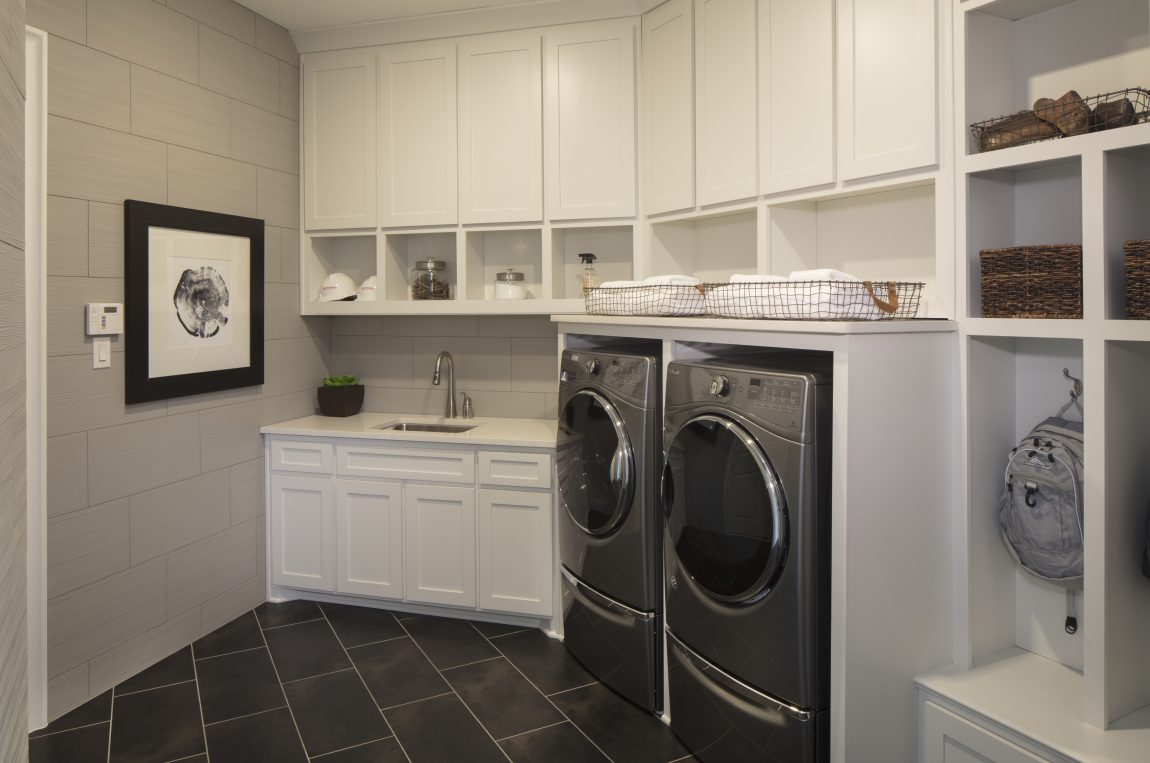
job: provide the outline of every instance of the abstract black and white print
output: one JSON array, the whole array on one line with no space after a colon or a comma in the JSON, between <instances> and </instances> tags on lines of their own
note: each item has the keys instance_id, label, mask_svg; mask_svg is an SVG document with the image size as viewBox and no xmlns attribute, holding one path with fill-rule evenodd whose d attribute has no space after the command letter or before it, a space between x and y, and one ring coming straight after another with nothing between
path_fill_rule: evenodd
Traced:
<instances>
[{"instance_id":1,"label":"abstract black and white print","mask_svg":"<svg viewBox=\"0 0 1150 763\"><path fill-rule=\"evenodd\" d=\"M228 322L230 301L228 286L222 274L212 266L204 266L197 269L184 269L173 293L173 303L180 323L185 331L191 336L206 339L216 336Z\"/></svg>"}]
</instances>

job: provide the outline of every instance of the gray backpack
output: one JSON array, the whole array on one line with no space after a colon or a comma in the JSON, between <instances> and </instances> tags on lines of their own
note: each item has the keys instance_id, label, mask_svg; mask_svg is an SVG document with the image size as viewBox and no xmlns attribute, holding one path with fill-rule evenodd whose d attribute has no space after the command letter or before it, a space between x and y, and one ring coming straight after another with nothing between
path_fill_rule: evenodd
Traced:
<instances>
[{"instance_id":1,"label":"gray backpack","mask_svg":"<svg viewBox=\"0 0 1150 763\"><path fill-rule=\"evenodd\" d=\"M1073 404L1082 411L1077 399L1052 416L1039 424L1013 449L1005 469L1005 488L999 506L999 520L1002 536L1013 557L1025 571L1041 579L1074 590L1081 590L1083 577L1083 428L1082 422L1065 419L1063 415Z\"/></svg>"}]
</instances>

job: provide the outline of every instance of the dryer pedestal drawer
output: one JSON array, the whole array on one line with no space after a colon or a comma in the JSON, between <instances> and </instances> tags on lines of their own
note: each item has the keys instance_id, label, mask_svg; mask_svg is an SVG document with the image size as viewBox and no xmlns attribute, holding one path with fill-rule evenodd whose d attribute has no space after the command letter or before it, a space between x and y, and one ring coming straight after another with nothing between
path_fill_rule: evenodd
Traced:
<instances>
[{"instance_id":1,"label":"dryer pedestal drawer","mask_svg":"<svg viewBox=\"0 0 1150 763\"><path fill-rule=\"evenodd\" d=\"M385 479L474 484L475 478L475 453L471 450L449 450L402 448L368 445L340 445L336 448L336 473L341 476L375 477Z\"/></svg>"}]
</instances>

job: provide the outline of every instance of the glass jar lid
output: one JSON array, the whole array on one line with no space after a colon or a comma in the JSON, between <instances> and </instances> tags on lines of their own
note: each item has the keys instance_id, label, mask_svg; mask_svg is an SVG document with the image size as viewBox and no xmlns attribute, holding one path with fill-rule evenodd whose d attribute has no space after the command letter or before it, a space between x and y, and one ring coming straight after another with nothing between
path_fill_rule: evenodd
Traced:
<instances>
[{"instance_id":1,"label":"glass jar lid","mask_svg":"<svg viewBox=\"0 0 1150 763\"><path fill-rule=\"evenodd\" d=\"M513 268L508 268L505 272L501 272L496 275L496 280L500 282L507 282L520 281L524 280L524 273L515 271Z\"/></svg>"},{"instance_id":2,"label":"glass jar lid","mask_svg":"<svg viewBox=\"0 0 1150 763\"><path fill-rule=\"evenodd\" d=\"M445 261L439 260L430 257L426 260L418 260L414 268L415 270L436 271L444 270L446 266Z\"/></svg>"}]
</instances>

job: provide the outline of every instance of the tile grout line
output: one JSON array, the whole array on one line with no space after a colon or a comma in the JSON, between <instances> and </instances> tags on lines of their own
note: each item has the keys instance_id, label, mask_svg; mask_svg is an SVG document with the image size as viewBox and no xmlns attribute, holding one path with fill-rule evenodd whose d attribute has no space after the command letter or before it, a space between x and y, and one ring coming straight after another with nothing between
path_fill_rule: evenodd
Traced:
<instances>
[{"instance_id":1,"label":"tile grout line","mask_svg":"<svg viewBox=\"0 0 1150 763\"><path fill-rule=\"evenodd\" d=\"M438 673L451 689L451 693L455 695L460 703L475 720L480 727L491 740L500 753L511 763L510 757L503 749L494 738L488 729L482 723L467 704L458 693L455 688L443 673L430 658L419 643L410 633L404 625L404 621L397 620L402 628L411 638L416 647ZM466 621L478 634L478 629L468 621ZM479 634L480 638L486 640L486 638Z\"/></svg>"},{"instance_id":2,"label":"tile grout line","mask_svg":"<svg viewBox=\"0 0 1150 763\"><path fill-rule=\"evenodd\" d=\"M589 687L599 683L599 681L591 681L591 682L559 691L544 695L549 698L580 689Z\"/></svg>"},{"instance_id":3,"label":"tile grout line","mask_svg":"<svg viewBox=\"0 0 1150 763\"><path fill-rule=\"evenodd\" d=\"M116 693L115 696L124 697L137 695L139 694L189 683L198 680L195 678L182 681L173 682L169 684L162 685L134 691L120 693Z\"/></svg>"},{"instance_id":4,"label":"tile grout line","mask_svg":"<svg viewBox=\"0 0 1150 763\"><path fill-rule=\"evenodd\" d=\"M244 653L266 648L262 646L253 647L224 653L211 655L200 658L195 658L195 662L205 661Z\"/></svg>"},{"instance_id":5,"label":"tile grout line","mask_svg":"<svg viewBox=\"0 0 1150 763\"><path fill-rule=\"evenodd\" d=\"M393 734L375 739L323 753L309 758L309 760L318 760L325 757L350 750L362 747L392 738ZM675 763L674 761L669 763Z\"/></svg>"},{"instance_id":6,"label":"tile grout line","mask_svg":"<svg viewBox=\"0 0 1150 763\"><path fill-rule=\"evenodd\" d=\"M33 741L38 739L84 729L99 725L110 724L110 715L108 720L95 722L51 732L40 732L28 735L29 741Z\"/></svg>"},{"instance_id":7,"label":"tile grout line","mask_svg":"<svg viewBox=\"0 0 1150 763\"><path fill-rule=\"evenodd\" d=\"M436 669L441 673L490 661L499 659L503 656L497 654L497 655L479 660L474 661L441 669Z\"/></svg>"},{"instance_id":8,"label":"tile grout line","mask_svg":"<svg viewBox=\"0 0 1150 763\"><path fill-rule=\"evenodd\" d=\"M273 626L265 628L261 626L261 634L266 631L275 630L318 621L327 619L321 616L321 617L284 624L283 625Z\"/></svg>"},{"instance_id":9,"label":"tile grout line","mask_svg":"<svg viewBox=\"0 0 1150 763\"><path fill-rule=\"evenodd\" d=\"M419 699L379 708L382 711L390 710L442 697L452 694L452 691L447 691L442 693Z\"/></svg>"},{"instance_id":10,"label":"tile grout line","mask_svg":"<svg viewBox=\"0 0 1150 763\"><path fill-rule=\"evenodd\" d=\"M385 639L383 639L376 641L359 644L349 647L343 647L349 652L353 650L388 642L406 638L409 637L405 635L403 635ZM341 642L340 641L342 647L342 640Z\"/></svg>"},{"instance_id":11,"label":"tile grout line","mask_svg":"<svg viewBox=\"0 0 1150 763\"><path fill-rule=\"evenodd\" d=\"M211 722L204 723L205 728L209 725L217 725L247 718L263 714L272 712L276 710L284 709L287 705L287 704L276 707L244 714L242 715Z\"/></svg>"},{"instance_id":12,"label":"tile grout line","mask_svg":"<svg viewBox=\"0 0 1150 763\"><path fill-rule=\"evenodd\" d=\"M411 759L398 736L384 714L383 709L378 706L378 702L368 686L346 647L340 639L321 604L317 603L324 621L344 653L372 702L376 707L377 711L399 746L406 760L411 763Z\"/></svg>"},{"instance_id":13,"label":"tile grout line","mask_svg":"<svg viewBox=\"0 0 1150 763\"><path fill-rule=\"evenodd\" d=\"M208 749L206 727L202 705L202 699L198 682L198 671L196 663L195 654L194 642L189 645L189 650L192 661L194 680L197 698L197 706L201 722L201 738L203 742L205 759L207 763L210 763L210 753Z\"/></svg>"},{"instance_id":14,"label":"tile grout line","mask_svg":"<svg viewBox=\"0 0 1150 763\"><path fill-rule=\"evenodd\" d=\"M265 630L259 622L258 616L253 608L252 612L260 626L260 635L268 652L269 660L271 663L285 703L289 711L289 716L291 719L301 745L305 758L307 757L307 749L293 711L288 700L278 669L273 656L271 655L270 648L266 640Z\"/></svg>"},{"instance_id":15,"label":"tile grout line","mask_svg":"<svg viewBox=\"0 0 1150 763\"><path fill-rule=\"evenodd\" d=\"M115 698L114 686L110 700L108 727L107 757L106 759L107 763L111 763L112 728L114 718Z\"/></svg>"},{"instance_id":16,"label":"tile grout line","mask_svg":"<svg viewBox=\"0 0 1150 763\"><path fill-rule=\"evenodd\" d=\"M289 684L315 679L314 678L324 677L355 669L352 667L336 670L314 675L282 682L283 687Z\"/></svg>"},{"instance_id":17,"label":"tile grout line","mask_svg":"<svg viewBox=\"0 0 1150 763\"><path fill-rule=\"evenodd\" d=\"M495 741L500 742L504 741L528 734L530 734L549 728L571 722L565 719L561 721L549 724L536 728L507 736Z\"/></svg>"},{"instance_id":18,"label":"tile grout line","mask_svg":"<svg viewBox=\"0 0 1150 763\"><path fill-rule=\"evenodd\" d=\"M607 760L613 763L613 759L577 724L553 702L549 696L542 692L536 684L509 658L493 643L488 639L489 644L498 651L517 672L549 703L554 707L556 711L593 745ZM593 684L586 684L589 686Z\"/></svg>"}]
</instances>

